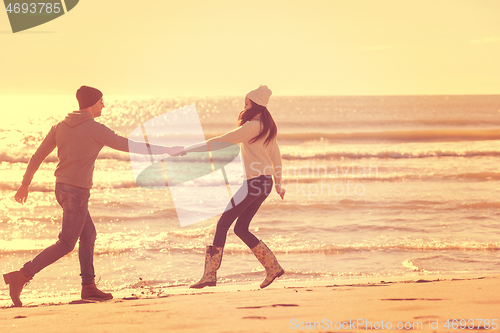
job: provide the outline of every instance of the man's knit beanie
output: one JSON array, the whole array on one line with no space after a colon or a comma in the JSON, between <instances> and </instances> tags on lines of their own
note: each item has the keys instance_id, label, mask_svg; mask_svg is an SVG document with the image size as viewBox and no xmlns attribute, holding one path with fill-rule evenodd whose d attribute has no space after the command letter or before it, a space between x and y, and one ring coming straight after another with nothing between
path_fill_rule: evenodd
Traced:
<instances>
[{"instance_id":1,"label":"man's knit beanie","mask_svg":"<svg viewBox=\"0 0 500 333\"><path fill-rule=\"evenodd\" d=\"M81 86L77 91L76 93L76 97L78 101L80 110L90 107L97 103L102 97L103 95L101 91L95 88L87 86Z\"/></svg>"}]
</instances>

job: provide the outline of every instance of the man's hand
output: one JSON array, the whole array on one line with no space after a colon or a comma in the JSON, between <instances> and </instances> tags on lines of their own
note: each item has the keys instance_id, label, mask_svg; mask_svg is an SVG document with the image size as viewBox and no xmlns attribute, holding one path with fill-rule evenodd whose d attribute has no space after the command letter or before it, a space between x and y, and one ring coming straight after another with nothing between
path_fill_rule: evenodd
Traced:
<instances>
[{"instance_id":1,"label":"man's hand","mask_svg":"<svg viewBox=\"0 0 500 333\"><path fill-rule=\"evenodd\" d=\"M277 192L280 196L282 199L283 200L284 198L284 194L285 196L286 191L285 189L281 187L282 186L277 184L276 183L275 188Z\"/></svg>"},{"instance_id":2,"label":"man's hand","mask_svg":"<svg viewBox=\"0 0 500 333\"><path fill-rule=\"evenodd\" d=\"M164 149L164 153L169 155L172 156L182 156L188 154L184 151L184 147L180 146L175 146L173 147L165 147Z\"/></svg>"},{"instance_id":3,"label":"man's hand","mask_svg":"<svg viewBox=\"0 0 500 333\"><path fill-rule=\"evenodd\" d=\"M21 185L15 195L15 200L20 203L22 204L26 202L28 195L29 190L28 189L29 186L27 185Z\"/></svg>"}]
</instances>

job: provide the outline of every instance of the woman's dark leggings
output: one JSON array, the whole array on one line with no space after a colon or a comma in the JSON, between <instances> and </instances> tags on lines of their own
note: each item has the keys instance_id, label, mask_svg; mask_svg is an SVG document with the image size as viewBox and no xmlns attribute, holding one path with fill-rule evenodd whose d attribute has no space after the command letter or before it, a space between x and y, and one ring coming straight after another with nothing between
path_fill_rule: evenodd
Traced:
<instances>
[{"instance_id":1,"label":"woman's dark leggings","mask_svg":"<svg viewBox=\"0 0 500 333\"><path fill-rule=\"evenodd\" d=\"M236 193L224 212L218 222L214 239L213 246L218 247L224 247L228 230L236 218L238 218L234 228L235 234L250 248L254 247L260 242L249 230L249 224L261 205L271 192L273 184L272 176L263 175L258 177L247 180ZM233 201L236 201L236 205L233 207Z\"/></svg>"}]
</instances>

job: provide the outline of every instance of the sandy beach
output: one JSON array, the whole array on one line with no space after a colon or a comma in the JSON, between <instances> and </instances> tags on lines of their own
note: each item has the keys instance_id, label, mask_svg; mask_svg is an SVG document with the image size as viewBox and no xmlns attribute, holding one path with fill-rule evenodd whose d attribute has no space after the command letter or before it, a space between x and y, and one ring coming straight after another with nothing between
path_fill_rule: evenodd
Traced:
<instances>
[{"instance_id":1,"label":"sandy beach","mask_svg":"<svg viewBox=\"0 0 500 333\"><path fill-rule=\"evenodd\" d=\"M134 295L115 295L115 299L107 302L87 302L68 300L52 301L38 304L30 303L22 308L2 308L0 312L0 331L5 332L236 332L358 332L386 329L401 331L445 332L463 330L498 330L499 307L500 301L498 296L499 276L456 276L452 277L434 276L417 279L355 280L311 282L278 281L266 289L258 290L256 285L222 285L197 291L177 287L164 290L144 288L144 294Z\"/></svg>"}]
</instances>

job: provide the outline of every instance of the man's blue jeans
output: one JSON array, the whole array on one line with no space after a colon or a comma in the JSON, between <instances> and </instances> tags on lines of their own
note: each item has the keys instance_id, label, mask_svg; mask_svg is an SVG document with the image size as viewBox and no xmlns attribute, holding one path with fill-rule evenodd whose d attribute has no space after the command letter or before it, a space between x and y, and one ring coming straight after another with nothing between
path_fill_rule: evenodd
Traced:
<instances>
[{"instance_id":1,"label":"man's blue jeans","mask_svg":"<svg viewBox=\"0 0 500 333\"><path fill-rule=\"evenodd\" d=\"M32 261L28 262L23 266L26 272L32 276L72 251L79 238L79 258L81 270L82 284L90 282L95 276L93 262L94 247L96 236L96 230L88 210L88 203L91 192L87 189L63 183L57 182L55 189L56 199L63 209L62 229L58 237L58 241L38 254Z\"/></svg>"}]
</instances>

